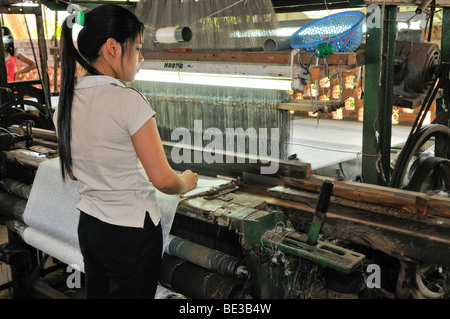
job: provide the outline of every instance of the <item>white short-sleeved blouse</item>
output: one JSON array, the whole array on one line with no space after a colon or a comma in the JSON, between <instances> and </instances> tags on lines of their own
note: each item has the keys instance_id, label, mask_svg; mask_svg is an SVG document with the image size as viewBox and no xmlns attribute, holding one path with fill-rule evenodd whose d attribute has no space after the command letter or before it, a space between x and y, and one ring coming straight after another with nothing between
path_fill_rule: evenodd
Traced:
<instances>
[{"instance_id":1,"label":"white short-sleeved blouse","mask_svg":"<svg viewBox=\"0 0 450 319\"><path fill-rule=\"evenodd\" d=\"M73 172L80 184L81 202L76 207L83 212L110 224L130 227L143 228L146 212L148 212L154 224L158 225L161 219L161 214L157 205L154 186L150 183L147 175L136 153L131 137L149 120L156 115L147 100L140 93L123 85L120 81L108 76L89 76L77 78L72 113L72 144Z\"/></svg>"}]
</instances>

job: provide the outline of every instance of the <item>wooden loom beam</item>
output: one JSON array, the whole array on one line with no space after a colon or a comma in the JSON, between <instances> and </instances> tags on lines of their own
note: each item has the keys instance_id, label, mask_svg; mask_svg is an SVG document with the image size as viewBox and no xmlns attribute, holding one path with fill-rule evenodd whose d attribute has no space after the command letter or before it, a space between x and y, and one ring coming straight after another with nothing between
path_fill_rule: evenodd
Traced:
<instances>
[{"instance_id":1,"label":"wooden loom beam","mask_svg":"<svg viewBox=\"0 0 450 319\"><path fill-rule=\"evenodd\" d=\"M397 209L414 214L440 216L438 217L450 218L450 199L444 197L409 191L368 184L352 182L342 182L336 181L333 192L333 196L364 203L380 205ZM319 192L323 178L314 175L304 179L295 179L287 177L284 178L284 183L287 187L291 187L311 192Z\"/></svg>"},{"instance_id":2,"label":"wooden loom beam","mask_svg":"<svg viewBox=\"0 0 450 319\"><path fill-rule=\"evenodd\" d=\"M289 65L291 62L291 52L289 51L272 53L254 52L197 52L193 51L189 52L152 51L151 51L144 52L144 57L149 60L187 61L202 61L222 63L242 63L277 64L284 64ZM327 57L327 64L332 65L351 66L355 67L364 65L364 50L362 49L353 53L336 53ZM309 61L312 53L308 52L309 53L301 53L301 57L302 63L307 64ZM319 59L319 64L324 66L325 62L324 59ZM294 59L295 65L298 65L298 59ZM314 64L316 62L313 57Z\"/></svg>"}]
</instances>

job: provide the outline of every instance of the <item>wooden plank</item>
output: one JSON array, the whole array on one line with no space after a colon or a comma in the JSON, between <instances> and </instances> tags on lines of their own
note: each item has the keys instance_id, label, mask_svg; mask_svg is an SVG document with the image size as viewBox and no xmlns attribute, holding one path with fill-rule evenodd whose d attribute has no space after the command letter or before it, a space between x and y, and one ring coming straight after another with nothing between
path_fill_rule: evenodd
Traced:
<instances>
[{"instance_id":1,"label":"wooden plank","mask_svg":"<svg viewBox=\"0 0 450 319\"><path fill-rule=\"evenodd\" d=\"M34 298L39 299L53 299L58 300L71 299L66 295L50 286L42 281L37 281L33 283L32 288L32 293Z\"/></svg>"},{"instance_id":2,"label":"wooden plank","mask_svg":"<svg viewBox=\"0 0 450 319\"><path fill-rule=\"evenodd\" d=\"M335 185L333 191L333 196L349 199L366 203L378 204L411 212L412 213L419 213L422 209L421 207L423 199L426 203L426 210L424 214L450 218L450 200L449 198L402 190L382 186L351 182L345 182L335 181ZM309 191L319 192L324 178L317 176L312 176L311 178L305 179L300 179L284 178L285 185Z\"/></svg>"},{"instance_id":3,"label":"wooden plank","mask_svg":"<svg viewBox=\"0 0 450 319\"><path fill-rule=\"evenodd\" d=\"M338 108L345 106L345 100L335 100L323 101L319 100L319 101L308 100L304 99L305 100L294 100L283 103L277 104L277 109L282 110L305 111L310 112L315 111L315 108L322 111L327 112L334 111Z\"/></svg>"},{"instance_id":4,"label":"wooden plank","mask_svg":"<svg viewBox=\"0 0 450 319\"><path fill-rule=\"evenodd\" d=\"M344 89L342 92L342 97L350 97L358 99L360 98L360 95L358 89Z\"/></svg>"},{"instance_id":5,"label":"wooden plank","mask_svg":"<svg viewBox=\"0 0 450 319\"><path fill-rule=\"evenodd\" d=\"M274 53L252 52L181 52L159 51L148 51L143 53L146 60L186 61L204 61L220 63L252 63L275 64L280 64L291 65L291 52L278 52ZM357 52L347 53L336 53L327 57L326 61L328 65L356 66L364 64L364 49ZM301 59L303 64L308 64L313 53L301 53ZM325 59L319 59L319 64L325 64ZM294 60L295 65L299 65L297 57ZM314 64L317 60L313 58Z\"/></svg>"}]
</instances>

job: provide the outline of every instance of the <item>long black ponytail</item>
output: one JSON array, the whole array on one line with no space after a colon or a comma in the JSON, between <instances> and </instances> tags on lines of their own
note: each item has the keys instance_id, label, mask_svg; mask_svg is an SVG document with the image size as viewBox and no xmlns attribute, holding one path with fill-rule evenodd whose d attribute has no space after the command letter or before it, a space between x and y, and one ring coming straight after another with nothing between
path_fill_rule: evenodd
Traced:
<instances>
[{"instance_id":1,"label":"long black ponytail","mask_svg":"<svg viewBox=\"0 0 450 319\"><path fill-rule=\"evenodd\" d=\"M58 109L57 126L60 160L63 180L72 169L73 164L72 159L71 145L72 131L72 109L77 67L78 62L90 75L102 75L91 65L99 56L100 49L109 38L113 38L124 47L125 47L130 40L134 40L137 36L143 32L144 26L132 12L120 6L112 4L105 4L85 13L84 25L77 38L78 51L75 47L72 34L72 25L69 20L74 17L69 16L62 26L61 53L61 88Z\"/></svg>"}]
</instances>

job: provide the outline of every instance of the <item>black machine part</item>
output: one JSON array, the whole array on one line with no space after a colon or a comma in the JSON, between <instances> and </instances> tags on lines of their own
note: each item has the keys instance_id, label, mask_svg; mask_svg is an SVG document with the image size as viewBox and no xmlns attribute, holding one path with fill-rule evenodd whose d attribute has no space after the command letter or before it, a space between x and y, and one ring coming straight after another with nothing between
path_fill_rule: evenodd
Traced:
<instances>
[{"instance_id":1,"label":"black machine part","mask_svg":"<svg viewBox=\"0 0 450 319\"><path fill-rule=\"evenodd\" d=\"M408 97L412 97L417 95L426 93L430 87L431 83L435 77L435 73L440 61L440 50L437 44L429 43L414 43L405 39L405 41L397 41L396 46L396 52L394 80L394 94Z\"/></svg>"},{"instance_id":2,"label":"black machine part","mask_svg":"<svg viewBox=\"0 0 450 319\"><path fill-rule=\"evenodd\" d=\"M243 282L235 278L228 277L201 267L176 257L165 254L162 263L160 279L160 283L167 288L173 290L182 294L189 298L198 299L239 299L244 285Z\"/></svg>"},{"instance_id":3,"label":"black machine part","mask_svg":"<svg viewBox=\"0 0 450 319\"><path fill-rule=\"evenodd\" d=\"M28 148L32 146L33 144L32 128L32 124L29 120L26 123L26 134L22 136L17 135L12 133L5 129L0 127L0 151L7 151L13 148L15 144L25 141L26 143L26 147Z\"/></svg>"}]
</instances>

